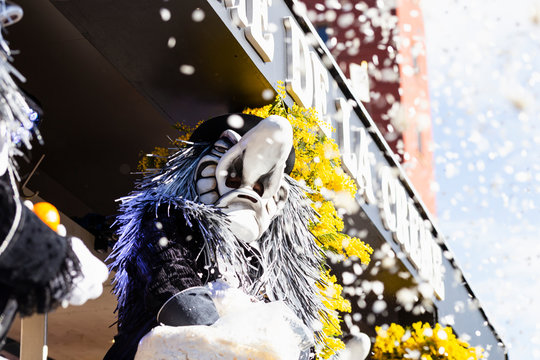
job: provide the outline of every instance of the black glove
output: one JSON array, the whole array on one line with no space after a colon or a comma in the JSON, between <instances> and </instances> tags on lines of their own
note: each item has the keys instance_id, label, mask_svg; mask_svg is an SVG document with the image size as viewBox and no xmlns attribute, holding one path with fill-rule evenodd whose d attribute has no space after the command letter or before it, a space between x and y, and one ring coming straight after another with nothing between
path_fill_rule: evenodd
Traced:
<instances>
[{"instance_id":1,"label":"black glove","mask_svg":"<svg viewBox=\"0 0 540 360\"><path fill-rule=\"evenodd\" d=\"M213 325L219 318L218 312L212 299L210 291L204 287L192 287L178 293L169 299L162 307L158 313L157 318L158 323L165 325L172 326L205 325Z\"/></svg>"},{"instance_id":2,"label":"black glove","mask_svg":"<svg viewBox=\"0 0 540 360\"><path fill-rule=\"evenodd\" d=\"M29 209L21 203L9 180L8 173L0 178L0 295L0 341L4 338L13 320L14 314L18 311L23 316L28 316L34 313L44 313L57 307L70 291L75 277L80 273L78 260L68 243L67 239L58 235L44 223Z\"/></svg>"}]
</instances>

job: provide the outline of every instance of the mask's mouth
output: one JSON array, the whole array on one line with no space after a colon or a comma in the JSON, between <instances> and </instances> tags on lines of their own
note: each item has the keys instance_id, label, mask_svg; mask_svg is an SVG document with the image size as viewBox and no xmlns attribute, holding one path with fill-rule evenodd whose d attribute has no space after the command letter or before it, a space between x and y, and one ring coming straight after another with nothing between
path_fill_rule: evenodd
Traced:
<instances>
[{"instance_id":1,"label":"mask's mouth","mask_svg":"<svg viewBox=\"0 0 540 360\"><path fill-rule=\"evenodd\" d=\"M250 243L258 239L262 231L264 224L269 221L269 214L264 212L262 204L262 200L258 194L248 189L238 189L228 193L223 196L216 202L215 206L221 209L227 216L231 223L231 229L237 236L241 240L247 243Z\"/></svg>"},{"instance_id":2,"label":"mask's mouth","mask_svg":"<svg viewBox=\"0 0 540 360\"><path fill-rule=\"evenodd\" d=\"M238 198L245 199L246 199L254 203L257 203L257 200L251 196L249 195L240 194L239 196L238 194Z\"/></svg>"},{"instance_id":3,"label":"mask's mouth","mask_svg":"<svg viewBox=\"0 0 540 360\"><path fill-rule=\"evenodd\" d=\"M242 204L255 210L261 209L262 199L255 191L245 188L238 188L240 189L233 190L227 193L218 199L215 204L217 207L224 208L231 206L237 203Z\"/></svg>"}]
</instances>

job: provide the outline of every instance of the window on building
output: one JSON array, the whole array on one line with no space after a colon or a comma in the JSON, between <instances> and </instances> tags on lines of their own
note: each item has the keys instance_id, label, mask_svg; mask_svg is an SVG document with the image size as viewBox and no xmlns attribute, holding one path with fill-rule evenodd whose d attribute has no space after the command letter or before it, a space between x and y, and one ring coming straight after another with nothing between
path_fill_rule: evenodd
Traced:
<instances>
[{"instance_id":1,"label":"window on building","mask_svg":"<svg viewBox=\"0 0 540 360\"><path fill-rule=\"evenodd\" d=\"M327 31L328 26L324 25L318 25L316 28L318 34L324 43L327 44L329 39Z\"/></svg>"}]
</instances>

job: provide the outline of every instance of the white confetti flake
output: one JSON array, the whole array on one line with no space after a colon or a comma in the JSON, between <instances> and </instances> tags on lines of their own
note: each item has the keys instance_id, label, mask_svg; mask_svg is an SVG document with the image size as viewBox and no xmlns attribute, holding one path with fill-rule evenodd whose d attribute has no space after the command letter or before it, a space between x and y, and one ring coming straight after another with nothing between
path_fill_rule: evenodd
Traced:
<instances>
[{"instance_id":1,"label":"white confetti flake","mask_svg":"<svg viewBox=\"0 0 540 360\"><path fill-rule=\"evenodd\" d=\"M201 22L203 21L205 17L205 13L202 9L198 8L192 12L192 20L195 22Z\"/></svg>"},{"instance_id":2,"label":"white confetti flake","mask_svg":"<svg viewBox=\"0 0 540 360\"><path fill-rule=\"evenodd\" d=\"M528 172L522 171L521 171L515 174L515 180L518 182L522 183L527 182L532 180L532 174Z\"/></svg>"},{"instance_id":3,"label":"white confetti flake","mask_svg":"<svg viewBox=\"0 0 540 360\"><path fill-rule=\"evenodd\" d=\"M59 224L56 231L57 231L57 234L63 237L65 237L67 235L67 231L66 227L62 224Z\"/></svg>"},{"instance_id":4,"label":"white confetti flake","mask_svg":"<svg viewBox=\"0 0 540 360\"><path fill-rule=\"evenodd\" d=\"M234 115L230 115L227 119L227 123L231 128L235 129L239 129L243 127L244 125L244 121L241 116L233 114Z\"/></svg>"},{"instance_id":5,"label":"white confetti flake","mask_svg":"<svg viewBox=\"0 0 540 360\"><path fill-rule=\"evenodd\" d=\"M396 298L398 303L403 306L406 311L411 311L415 303L418 299L416 291L410 289L404 288L401 289L396 292Z\"/></svg>"},{"instance_id":6,"label":"white confetti flake","mask_svg":"<svg viewBox=\"0 0 540 360\"><path fill-rule=\"evenodd\" d=\"M262 98L267 101L272 100L274 97L274 91L271 89L264 89L262 93Z\"/></svg>"},{"instance_id":7,"label":"white confetti flake","mask_svg":"<svg viewBox=\"0 0 540 360\"><path fill-rule=\"evenodd\" d=\"M166 8L161 8L159 12L161 17L162 21L166 22L170 20L171 18L171 11Z\"/></svg>"},{"instance_id":8,"label":"white confetti flake","mask_svg":"<svg viewBox=\"0 0 540 360\"><path fill-rule=\"evenodd\" d=\"M373 313L377 314L382 313L385 309L386 311L387 306L386 302L382 300L378 300L374 302L372 308Z\"/></svg>"},{"instance_id":9,"label":"white confetti flake","mask_svg":"<svg viewBox=\"0 0 540 360\"><path fill-rule=\"evenodd\" d=\"M443 330L442 329L437 332L437 337L442 340L446 340L448 338L448 334ZM440 354L442 354L445 352L443 351L444 352Z\"/></svg>"},{"instance_id":10,"label":"white confetti flake","mask_svg":"<svg viewBox=\"0 0 540 360\"><path fill-rule=\"evenodd\" d=\"M169 242L167 238L165 237L161 237L163 238L160 238L158 242L160 247L165 247L167 246Z\"/></svg>"},{"instance_id":11,"label":"white confetti flake","mask_svg":"<svg viewBox=\"0 0 540 360\"><path fill-rule=\"evenodd\" d=\"M179 69L182 74L187 75L193 75L195 72L195 67L191 65L186 64L182 64Z\"/></svg>"},{"instance_id":12,"label":"white confetti flake","mask_svg":"<svg viewBox=\"0 0 540 360\"><path fill-rule=\"evenodd\" d=\"M343 283L343 285L350 285L354 283L356 281L357 277L357 276L352 273L348 272L344 272L342 275Z\"/></svg>"},{"instance_id":13,"label":"white confetti flake","mask_svg":"<svg viewBox=\"0 0 540 360\"><path fill-rule=\"evenodd\" d=\"M353 13L344 13L338 17L337 21L337 25L342 28L347 28L351 26L354 22L355 21L355 17Z\"/></svg>"}]
</instances>

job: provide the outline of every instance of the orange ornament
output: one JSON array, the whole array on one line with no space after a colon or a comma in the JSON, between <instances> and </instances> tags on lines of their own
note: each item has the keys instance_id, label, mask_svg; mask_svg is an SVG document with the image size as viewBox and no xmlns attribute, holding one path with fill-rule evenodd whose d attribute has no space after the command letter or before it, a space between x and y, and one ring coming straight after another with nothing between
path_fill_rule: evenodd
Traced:
<instances>
[{"instance_id":1,"label":"orange ornament","mask_svg":"<svg viewBox=\"0 0 540 360\"><path fill-rule=\"evenodd\" d=\"M55 206L47 202L41 202L34 204L33 209L34 213L46 224L53 230L56 232L60 223L60 216L58 211Z\"/></svg>"}]
</instances>

